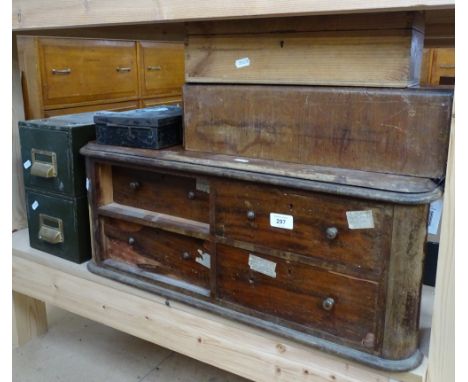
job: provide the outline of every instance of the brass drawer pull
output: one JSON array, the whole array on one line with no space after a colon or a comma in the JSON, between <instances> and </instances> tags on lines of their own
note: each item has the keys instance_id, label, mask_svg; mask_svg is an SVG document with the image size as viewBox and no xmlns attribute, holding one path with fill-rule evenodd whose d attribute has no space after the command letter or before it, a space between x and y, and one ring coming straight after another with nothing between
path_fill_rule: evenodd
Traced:
<instances>
[{"instance_id":1,"label":"brass drawer pull","mask_svg":"<svg viewBox=\"0 0 468 382\"><path fill-rule=\"evenodd\" d=\"M39 214L39 227L38 238L49 243L54 244L58 244L64 242L63 223L62 219L43 214Z\"/></svg>"},{"instance_id":2,"label":"brass drawer pull","mask_svg":"<svg viewBox=\"0 0 468 382\"><path fill-rule=\"evenodd\" d=\"M131 68L129 67L117 67L116 70L118 72L130 72L131 70Z\"/></svg>"},{"instance_id":3,"label":"brass drawer pull","mask_svg":"<svg viewBox=\"0 0 468 382\"><path fill-rule=\"evenodd\" d=\"M35 149L33 148L31 151L31 161L32 163L30 171L31 175L46 178L52 178L57 176L57 161L55 152L48 151Z\"/></svg>"},{"instance_id":4,"label":"brass drawer pull","mask_svg":"<svg viewBox=\"0 0 468 382\"><path fill-rule=\"evenodd\" d=\"M149 71L158 71L162 70L161 66L148 66L147 69Z\"/></svg>"},{"instance_id":5,"label":"brass drawer pull","mask_svg":"<svg viewBox=\"0 0 468 382\"><path fill-rule=\"evenodd\" d=\"M52 69L52 74L54 75L58 74L62 74L66 75L71 73L71 69L69 68L65 68L67 69Z\"/></svg>"},{"instance_id":6,"label":"brass drawer pull","mask_svg":"<svg viewBox=\"0 0 468 382\"><path fill-rule=\"evenodd\" d=\"M330 227L326 229L326 235L327 239L332 240L336 238L338 234L338 229L335 227Z\"/></svg>"},{"instance_id":7,"label":"brass drawer pull","mask_svg":"<svg viewBox=\"0 0 468 382\"><path fill-rule=\"evenodd\" d=\"M323 309L327 311L331 311L333 308L335 304L335 300L333 298L329 297L325 299L324 299L322 303L322 305Z\"/></svg>"},{"instance_id":8,"label":"brass drawer pull","mask_svg":"<svg viewBox=\"0 0 468 382\"><path fill-rule=\"evenodd\" d=\"M129 183L129 187L134 191L138 190L141 186L140 182L136 181L133 181Z\"/></svg>"}]
</instances>

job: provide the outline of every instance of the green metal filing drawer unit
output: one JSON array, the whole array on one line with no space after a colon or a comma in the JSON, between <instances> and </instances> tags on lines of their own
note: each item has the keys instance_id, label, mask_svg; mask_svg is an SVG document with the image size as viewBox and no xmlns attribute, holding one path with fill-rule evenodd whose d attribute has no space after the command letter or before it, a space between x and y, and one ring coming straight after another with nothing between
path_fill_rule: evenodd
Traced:
<instances>
[{"instance_id":1,"label":"green metal filing drawer unit","mask_svg":"<svg viewBox=\"0 0 468 382\"><path fill-rule=\"evenodd\" d=\"M79 149L89 141L95 139L94 113L83 113L36 120L19 121L19 128L28 220L30 243L32 247L78 263L88 260L91 256L88 208L86 193L86 180L84 159L79 153Z\"/></svg>"}]
</instances>

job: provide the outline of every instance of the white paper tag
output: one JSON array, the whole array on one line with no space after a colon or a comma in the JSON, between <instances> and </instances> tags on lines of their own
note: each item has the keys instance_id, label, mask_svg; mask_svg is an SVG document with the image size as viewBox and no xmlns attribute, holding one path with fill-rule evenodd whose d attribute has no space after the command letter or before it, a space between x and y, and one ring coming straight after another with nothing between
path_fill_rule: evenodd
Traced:
<instances>
[{"instance_id":1,"label":"white paper tag","mask_svg":"<svg viewBox=\"0 0 468 382\"><path fill-rule=\"evenodd\" d=\"M262 258L251 254L249 254L249 258L248 262L250 269L268 276L271 277L276 278L276 263Z\"/></svg>"},{"instance_id":2,"label":"white paper tag","mask_svg":"<svg viewBox=\"0 0 468 382\"><path fill-rule=\"evenodd\" d=\"M28 160L24 162L23 165L24 169L29 169L31 166L31 162L32 161Z\"/></svg>"},{"instance_id":3,"label":"white paper tag","mask_svg":"<svg viewBox=\"0 0 468 382\"><path fill-rule=\"evenodd\" d=\"M250 66L250 59L247 57L239 59L238 58L235 62L235 65L237 69Z\"/></svg>"},{"instance_id":4,"label":"white paper tag","mask_svg":"<svg viewBox=\"0 0 468 382\"><path fill-rule=\"evenodd\" d=\"M32 210L36 210L39 206L39 203L36 201L34 201L31 206Z\"/></svg>"},{"instance_id":5,"label":"white paper tag","mask_svg":"<svg viewBox=\"0 0 468 382\"><path fill-rule=\"evenodd\" d=\"M91 182L89 178L86 178L86 189L88 192L90 188L90 184Z\"/></svg>"},{"instance_id":6,"label":"white paper tag","mask_svg":"<svg viewBox=\"0 0 468 382\"><path fill-rule=\"evenodd\" d=\"M207 193L210 193L210 189L208 180L204 178L197 178L196 181L196 190L199 191Z\"/></svg>"},{"instance_id":7,"label":"white paper tag","mask_svg":"<svg viewBox=\"0 0 468 382\"><path fill-rule=\"evenodd\" d=\"M431 203L430 206L428 220L428 233L433 235L437 235L442 212L443 199L441 198Z\"/></svg>"},{"instance_id":8,"label":"white paper tag","mask_svg":"<svg viewBox=\"0 0 468 382\"><path fill-rule=\"evenodd\" d=\"M275 213L270 213L270 225L273 227L291 230L293 229L293 217L292 215L288 215Z\"/></svg>"},{"instance_id":9,"label":"white paper tag","mask_svg":"<svg viewBox=\"0 0 468 382\"><path fill-rule=\"evenodd\" d=\"M366 211L347 211L346 213L348 224L349 229L374 229L374 222L373 217L372 210L368 210Z\"/></svg>"},{"instance_id":10,"label":"white paper tag","mask_svg":"<svg viewBox=\"0 0 468 382\"><path fill-rule=\"evenodd\" d=\"M196 250L199 254L200 255L196 257L196 262L204 266L209 269L210 269L211 265L211 258L209 254L204 252L200 249Z\"/></svg>"}]
</instances>

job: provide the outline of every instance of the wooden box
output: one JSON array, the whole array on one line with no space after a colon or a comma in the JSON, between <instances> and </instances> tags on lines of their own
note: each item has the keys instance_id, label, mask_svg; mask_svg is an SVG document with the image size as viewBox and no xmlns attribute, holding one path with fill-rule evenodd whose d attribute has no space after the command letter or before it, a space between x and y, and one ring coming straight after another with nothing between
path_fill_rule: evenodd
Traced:
<instances>
[{"instance_id":1,"label":"wooden box","mask_svg":"<svg viewBox=\"0 0 468 382\"><path fill-rule=\"evenodd\" d=\"M421 13L409 12L397 12L384 14L360 15L342 15L297 17L294 23L289 19L235 20L188 23L187 32L185 72L187 82L279 84L333 85L344 86L408 87L418 85L422 58L424 31L424 21Z\"/></svg>"},{"instance_id":2,"label":"wooden box","mask_svg":"<svg viewBox=\"0 0 468 382\"><path fill-rule=\"evenodd\" d=\"M94 254L89 266L91 271L167 297L167 305L173 299L264 329L321 349L380 368L398 371L414 368L423 359L418 347L418 324L422 273L428 209L428 203L440 197L441 188L430 179L339 169L329 169L261 160L239 161L225 155L192 153L175 148L157 151L106 146L90 143L81 150L87 158Z\"/></svg>"},{"instance_id":3,"label":"wooden box","mask_svg":"<svg viewBox=\"0 0 468 382\"><path fill-rule=\"evenodd\" d=\"M182 110L179 106L169 105L152 107L123 112L106 112L108 111L97 112L95 116L97 143L102 144L115 145L140 148L159 149L181 144L182 142Z\"/></svg>"},{"instance_id":4,"label":"wooden box","mask_svg":"<svg viewBox=\"0 0 468 382\"><path fill-rule=\"evenodd\" d=\"M445 172L453 91L449 90L411 89L339 88L330 87L186 84L184 88L184 145L187 150L223 154L332 167L435 178L442 178Z\"/></svg>"}]
</instances>

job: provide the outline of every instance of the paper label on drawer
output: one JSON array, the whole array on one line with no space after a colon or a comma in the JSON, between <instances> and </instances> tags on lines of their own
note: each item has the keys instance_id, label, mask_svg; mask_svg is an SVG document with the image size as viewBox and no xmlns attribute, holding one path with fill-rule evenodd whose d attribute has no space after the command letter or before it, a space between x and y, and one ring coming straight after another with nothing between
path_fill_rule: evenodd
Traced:
<instances>
[{"instance_id":1,"label":"paper label on drawer","mask_svg":"<svg viewBox=\"0 0 468 382\"><path fill-rule=\"evenodd\" d=\"M249 254L249 258L248 263L251 270L261 273L270 277L276 278L276 263L262 258L251 254Z\"/></svg>"},{"instance_id":2,"label":"paper label on drawer","mask_svg":"<svg viewBox=\"0 0 468 382\"><path fill-rule=\"evenodd\" d=\"M32 210L36 210L39 206L39 203L36 201L34 201L31 206Z\"/></svg>"},{"instance_id":3,"label":"paper label on drawer","mask_svg":"<svg viewBox=\"0 0 468 382\"><path fill-rule=\"evenodd\" d=\"M441 198L431 203L430 205L428 221L428 233L433 235L437 235L442 212L442 207L443 199Z\"/></svg>"},{"instance_id":4,"label":"paper label on drawer","mask_svg":"<svg viewBox=\"0 0 468 382\"><path fill-rule=\"evenodd\" d=\"M284 229L292 230L293 228L293 217L292 215L288 215L275 213L270 213L270 225L273 227Z\"/></svg>"},{"instance_id":5,"label":"paper label on drawer","mask_svg":"<svg viewBox=\"0 0 468 382\"><path fill-rule=\"evenodd\" d=\"M208 180L204 178L197 178L196 181L196 190L199 191L207 193L210 193L210 190Z\"/></svg>"},{"instance_id":6,"label":"paper label on drawer","mask_svg":"<svg viewBox=\"0 0 468 382\"><path fill-rule=\"evenodd\" d=\"M372 210L368 210L366 211L347 211L346 213L349 229L374 229L374 222L373 217Z\"/></svg>"},{"instance_id":7,"label":"paper label on drawer","mask_svg":"<svg viewBox=\"0 0 468 382\"><path fill-rule=\"evenodd\" d=\"M29 169L31 166L31 162L32 161L28 160L24 162L23 165L24 169Z\"/></svg>"},{"instance_id":8,"label":"paper label on drawer","mask_svg":"<svg viewBox=\"0 0 468 382\"><path fill-rule=\"evenodd\" d=\"M196 262L206 267L206 268L210 269L211 265L211 258L209 254L204 252L200 249L198 249L197 251L199 255L199 256L196 257Z\"/></svg>"},{"instance_id":9,"label":"paper label on drawer","mask_svg":"<svg viewBox=\"0 0 468 382\"><path fill-rule=\"evenodd\" d=\"M250 66L250 59L247 57L239 59L238 58L235 62L235 65L237 69Z\"/></svg>"}]
</instances>

